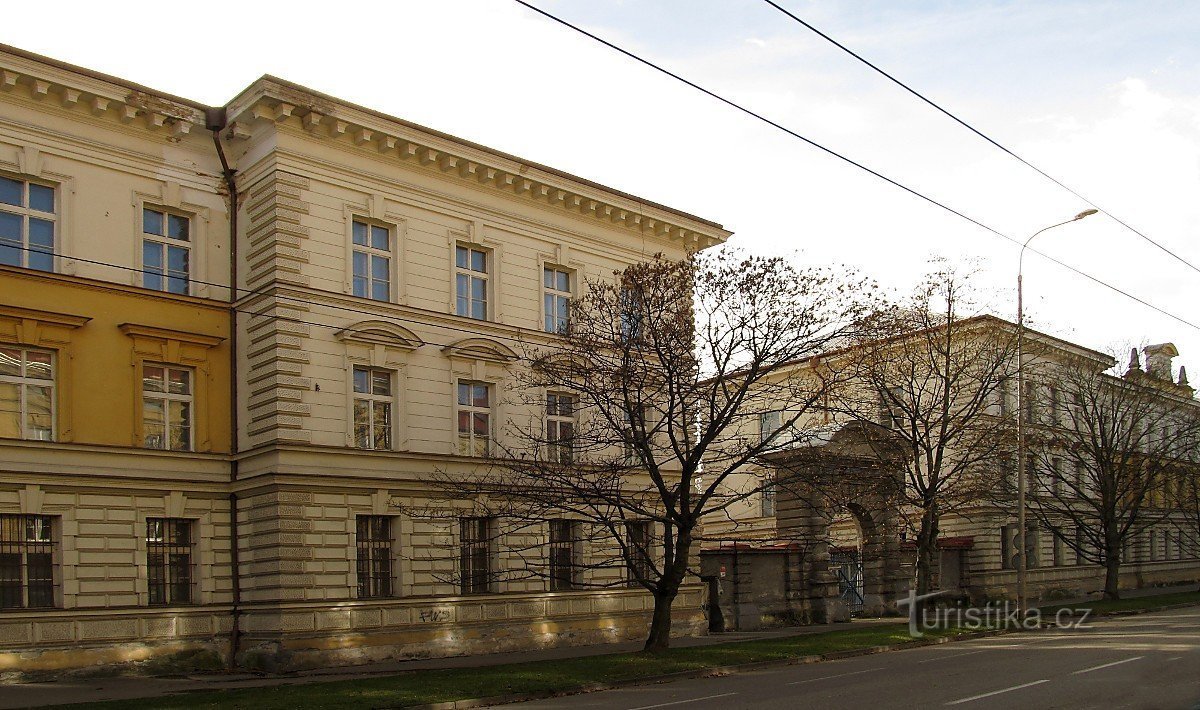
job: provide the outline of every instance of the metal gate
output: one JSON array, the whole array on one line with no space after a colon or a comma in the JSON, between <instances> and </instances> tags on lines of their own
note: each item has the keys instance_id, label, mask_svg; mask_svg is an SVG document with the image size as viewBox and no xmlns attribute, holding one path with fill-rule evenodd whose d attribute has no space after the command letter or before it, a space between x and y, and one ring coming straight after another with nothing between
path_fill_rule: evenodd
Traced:
<instances>
[{"instance_id":1,"label":"metal gate","mask_svg":"<svg viewBox=\"0 0 1200 710\"><path fill-rule=\"evenodd\" d=\"M831 553L831 565L836 574L839 587L839 596L846 604L851 615L857 615L862 612L864 605L864 590L863 567L861 556L857 550L839 551Z\"/></svg>"}]
</instances>

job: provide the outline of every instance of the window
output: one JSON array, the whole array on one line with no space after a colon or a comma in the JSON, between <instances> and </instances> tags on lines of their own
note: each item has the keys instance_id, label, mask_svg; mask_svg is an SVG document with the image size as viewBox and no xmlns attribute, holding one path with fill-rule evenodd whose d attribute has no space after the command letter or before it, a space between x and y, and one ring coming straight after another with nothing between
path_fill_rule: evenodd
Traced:
<instances>
[{"instance_id":1,"label":"window","mask_svg":"<svg viewBox=\"0 0 1200 710\"><path fill-rule=\"evenodd\" d=\"M1016 491L1015 464L1013 456L1005 455L1000 458L1000 471L1002 484L1005 492L1011 493Z\"/></svg>"},{"instance_id":2,"label":"window","mask_svg":"<svg viewBox=\"0 0 1200 710\"><path fill-rule=\"evenodd\" d=\"M1053 536L1052 557L1053 566L1060 567L1065 565L1065 547L1063 541L1057 534Z\"/></svg>"},{"instance_id":3,"label":"window","mask_svg":"<svg viewBox=\"0 0 1200 710\"><path fill-rule=\"evenodd\" d=\"M366 449L391 450L392 375L390 371L372 368L353 366L353 410L355 446Z\"/></svg>"},{"instance_id":4,"label":"window","mask_svg":"<svg viewBox=\"0 0 1200 710\"><path fill-rule=\"evenodd\" d=\"M463 246L456 246L456 314L484 321L488 319L488 252Z\"/></svg>"},{"instance_id":5,"label":"window","mask_svg":"<svg viewBox=\"0 0 1200 710\"><path fill-rule=\"evenodd\" d=\"M358 598L379 598L393 596L391 518L386 516L356 516L356 530Z\"/></svg>"},{"instance_id":6,"label":"window","mask_svg":"<svg viewBox=\"0 0 1200 710\"><path fill-rule=\"evenodd\" d=\"M190 370L159 365L143 365L143 438L145 448L181 451L192 451L193 392L191 384L192 374Z\"/></svg>"},{"instance_id":7,"label":"window","mask_svg":"<svg viewBox=\"0 0 1200 710\"><path fill-rule=\"evenodd\" d=\"M352 220L352 265L353 269L352 280L353 295L386 302L390 300L391 266L391 237L389 228L363 222L358 220Z\"/></svg>"},{"instance_id":8,"label":"window","mask_svg":"<svg viewBox=\"0 0 1200 710\"><path fill-rule=\"evenodd\" d=\"M646 579L652 576L650 552L651 537L649 521L626 521L625 526L625 534L628 559L628 586L640 586L639 579Z\"/></svg>"},{"instance_id":9,"label":"window","mask_svg":"<svg viewBox=\"0 0 1200 710\"><path fill-rule=\"evenodd\" d=\"M776 513L776 490L774 477L768 477L763 480L761 488L761 517L773 517Z\"/></svg>"},{"instance_id":10,"label":"window","mask_svg":"<svg viewBox=\"0 0 1200 710\"><path fill-rule=\"evenodd\" d=\"M1034 423L1036 416L1036 403L1035 399L1036 387L1034 382L1025 382L1023 396L1024 400L1022 404L1023 414L1025 423L1030 424Z\"/></svg>"},{"instance_id":11,"label":"window","mask_svg":"<svg viewBox=\"0 0 1200 710\"><path fill-rule=\"evenodd\" d=\"M50 441L54 439L55 384L54 377L54 356L51 352L3 346L0 350L0 437Z\"/></svg>"},{"instance_id":12,"label":"window","mask_svg":"<svg viewBox=\"0 0 1200 710\"><path fill-rule=\"evenodd\" d=\"M462 517L460 521L460 588L462 594L477 594L490 592L491 562L490 537L491 519L486 517Z\"/></svg>"},{"instance_id":13,"label":"window","mask_svg":"<svg viewBox=\"0 0 1200 710\"><path fill-rule=\"evenodd\" d=\"M878 421L881 426L887 429L896 429L902 425L901 413L905 395L902 387L897 386L888 388L886 395L881 392L878 403Z\"/></svg>"},{"instance_id":14,"label":"window","mask_svg":"<svg viewBox=\"0 0 1200 710\"><path fill-rule=\"evenodd\" d=\"M1027 455L1025 462L1026 490L1029 495L1040 495L1039 487L1038 460L1034 455Z\"/></svg>"},{"instance_id":15,"label":"window","mask_svg":"<svg viewBox=\"0 0 1200 710\"><path fill-rule=\"evenodd\" d=\"M551 591L569 590L575 588L575 555L577 543L577 525L576 521L562 519L550 521L550 561L549 586Z\"/></svg>"},{"instance_id":16,"label":"window","mask_svg":"<svg viewBox=\"0 0 1200 710\"><path fill-rule=\"evenodd\" d=\"M490 387L487 383L464 381L459 381L457 386L458 416L458 453L468 456L486 456L490 451L490 422L491 418L490 397Z\"/></svg>"},{"instance_id":17,"label":"window","mask_svg":"<svg viewBox=\"0 0 1200 710\"><path fill-rule=\"evenodd\" d=\"M1008 377L1004 377L999 380L997 388L997 393L999 409L999 415L1003 418L1009 416L1010 412L1010 381Z\"/></svg>"},{"instance_id":18,"label":"window","mask_svg":"<svg viewBox=\"0 0 1200 710\"><path fill-rule=\"evenodd\" d=\"M1082 565L1087 563L1085 556L1086 546L1087 542L1084 533L1083 528L1076 526L1074 530L1075 564Z\"/></svg>"},{"instance_id":19,"label":"window","mask_svg":"<svg viewBox=\"0 0 1200 710\"><path fill-rule=\"evenodd\" d=\"M1060 411L1060 403L1059 390L1055 387L1050 387L1048 392L1050 415L1050 424L1053 426L1059 426L1061 422Z\"/></svg>"},{"instance_id":20,"label":"window","mask_svg":"<svg viewBox=\"0 0 1200 710\"><path fill-rule=\"evenodd\" d=\"M149 605L188 604L192 602L192 572L191 568L192 544L192 521L188 520L165 518L147 518L147 561L149 596Z\"/></svg>"},{"instance_id":21,"label":"window","mask_svg":"<svg viewBox=\"0 0 1200 710\"><path fill-rule=\"evenodd\" d=\"M628 341L640 338L642 331L642 299L641 294L631 288L622 288L619 297L620 325L622 339Z\"/></svg>"},{"instance_id":22,"label":"window","mask_svg":"<svg viewBox=\"0 0 1200 710\"><path fill-rule=\"evenodd\" d=\"M547 393L546 422L546 442L548 449L548 456L551 461L562 463L571 463L573 459L573 440L575 432L575 398L569 395L553 393Z\"/></svg>"},{"instance_id":23,"label":"window","mask_svg":"<svg viewBox=\"0 0 1200 710\"><path fill-rule=\"evenodd\" d=\"M766 443L782 426L782 412L778 411L760 412L759 417L760 443ZM773 443L778 445L780 437L776 437Z\"/></svg>"},{"instance_id":24,"label":"window","mask_svg":"<svg viewBox=\"0 0 1200 710\"><path fill-rule=\"evenodd\" d=\"M54 607L54 544L52 536L52 518L43 516L23 515L0 515L0 609Z\"/></svg>"},{"instance_id":25,"label":"window","mask_svg":"<svg viewBox=\"0 0 1200 710\"><path fill-rule=\"evenodd\" d=\"M571 275L569 271L548 267L544 267L544 307L545 319L544 328L546 332L555 333L566 333L569 323L569 313L571 294Z\"/></svg>"},{"instance_id":26,"label":"window","mask_svg":"<svg viewBox=\"0 0 1200 710\"><path fill-rule=\"evenodd\" d=\"M143 286L151 289L181 294L189 294L190 266L190 218L161 210L143 208L143 231L142 262Z\"/></svg>"},{"instance_id":27,"label":"window","mask_svg":"<svg viewBox=\"0 0 1200 710\"><path fill-rule=\"evenodd\" d=\"M1005 525L1001 527L1001 569L1016 569L1018 562L1015 555L1015 551L1018 545L1016 537L1017 526L1013 525Z\"/></svg>"},{"instance_id":28,"label":"window","mask_svg":"<svg viewBox=\"0 0 1200 710\"><path fill-rule=\"evenodd\" d=\"M25 267L46 271L53 271L53 256L56 228L55 187L0 176L0 264Z\"/></svg>"},{"instance_id":29,"label":"window","mask_svg":"<svg viewBox=\"0 0 1200 710\"><path fill-rule=\"evenodd\" d=\"M1063 463L1061 458L1056 457L1052 459L1051 485L1053 494L1056 498L1060 498L1064 495Z\"/></svg>"}]
</instances>

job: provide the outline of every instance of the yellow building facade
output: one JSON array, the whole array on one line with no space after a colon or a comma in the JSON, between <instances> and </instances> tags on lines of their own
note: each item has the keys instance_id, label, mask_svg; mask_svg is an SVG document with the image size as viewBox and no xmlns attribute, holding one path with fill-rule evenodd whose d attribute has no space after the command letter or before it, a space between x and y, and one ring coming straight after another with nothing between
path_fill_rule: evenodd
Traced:
<instances>
[{"instance_id":1,"label":"yellow building facade","mask_svg":"<svg viewBox=\"0 0 1200 710\"><path fill-rule=\"evenodd\" d=\"M560 535L570 521L509 534L481 500L447 495L445 479L471 472L504 443L506 421L546 415L510 398L525 347L554 345L566 305L588 282L659 252L675 259L728 238L721 225L267 76L221 107L206 107L8 47L0 52L0 438L0 671L66 667L185 654L262 668L283 668L636 638L646 631L652 600L616 567L557 583L527 572L530 545L568 547L572 560L605 552ZM688 585L675 606L679 633L703 632L701 586Z\"/></svg>"}]
</instances>

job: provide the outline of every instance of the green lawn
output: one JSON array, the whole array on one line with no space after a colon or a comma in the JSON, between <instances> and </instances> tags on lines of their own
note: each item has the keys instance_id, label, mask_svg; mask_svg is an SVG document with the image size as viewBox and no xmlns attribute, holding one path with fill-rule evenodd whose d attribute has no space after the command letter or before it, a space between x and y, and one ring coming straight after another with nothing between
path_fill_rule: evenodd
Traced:
<instances>
[{"instance_id":1,"label":"green lawn","mask_svg":"<svg viewBox=\"0 0 1200 710\"><path fill-rule=\"evenodd\" d=\"M526 692L565 692L599 684L723 666L787 659L912 641L903 623L870 626L780 639L770 639L699 647L672 649L659 653L629 653L478 668L412 672L394 676L226 691L211 691L172 696L71 706L103 708L253 708L257 710L308 708L366 708L399 707ZM950 635L952 631L937 631L926 636Z\"/></svg>"},{"instance_id":2,"label":"green lawn","mask_svg":"<svg viewBox=\"0 0 1200 710\"><path fill-rule=\"evenodd\" d=\"M1098 614L1113 612L1154 609L1159 607L1180 604L1200 604L1200 591L1192 591L1144 597L1137 597L1112 601L1101 600L1084 602L1073 604L1064 604L1044 605L1039 607L1043 616L1063 608L1080 609L1087 608Z\"/></svg>"}]
</instances>

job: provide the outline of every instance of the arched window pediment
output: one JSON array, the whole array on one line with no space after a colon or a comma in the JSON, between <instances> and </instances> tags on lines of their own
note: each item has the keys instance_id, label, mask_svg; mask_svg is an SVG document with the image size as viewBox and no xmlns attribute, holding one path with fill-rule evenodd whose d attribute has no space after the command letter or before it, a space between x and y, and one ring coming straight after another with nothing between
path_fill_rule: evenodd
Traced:
<instances>
[{"instance_id":1,"label":"arched window pediment","mask_svg":"<svg viewBox=\"0 0 1200 710\"><path fill-rule=\"evenodd\" d=\"M358 323L337 332L336 337L343 342L353 342L370 345L383 345L408 350L413 350L425 344L423 340L410 330L400 325L378 320L371 320Z\"/></svg>"}]
</instances>

